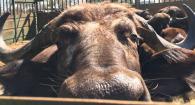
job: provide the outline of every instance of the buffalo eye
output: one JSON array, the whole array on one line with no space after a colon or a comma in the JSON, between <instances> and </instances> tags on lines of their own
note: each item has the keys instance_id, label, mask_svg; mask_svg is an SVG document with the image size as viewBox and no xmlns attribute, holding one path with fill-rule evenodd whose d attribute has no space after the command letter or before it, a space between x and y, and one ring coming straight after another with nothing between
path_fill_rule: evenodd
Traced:
<instances>
[{"instance_id":1,"label":"buffalo eye","mask_svg":"<svg viewBox=\"0 0 195 105\"><path fill-rule=\"evenodd\" d=\"M57 40L57 46L60 47L64 47L62 46L66 45L70 43L74 41L73 40L78 36L78 31L79 33L78 28L78 27L74 25L70 24L72 25L63 25L58 28L56 32L57 35L59 36Z\"/></svg>"}]
</instances>

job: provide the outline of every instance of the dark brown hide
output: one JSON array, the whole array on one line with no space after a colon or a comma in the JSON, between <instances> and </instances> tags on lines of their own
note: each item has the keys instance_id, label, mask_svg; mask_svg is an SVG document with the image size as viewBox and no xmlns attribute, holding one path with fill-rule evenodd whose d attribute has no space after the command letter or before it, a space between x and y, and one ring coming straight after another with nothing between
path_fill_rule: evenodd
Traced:
<instances>
[{"instance_id":1,"label":"dark brown hide","mask_svg":"<svg viewBox=\"0 0 195 105\"><path fill-rule=\"evenodd\" d=\"M30 59L32 58L44 49L49 46L57 42L57 37L53 32L56 28L65 23L74 22L74 21L81 22L101 20L101 17L105 16L109 17L107 19L108 21L110 17L110 14L114 14L119 12L123 14L130 11L135 12L127 5L118 5L110 3L102 3L100 4L93 5L89 4L86 4L73 7L63 12L58 16L52 20L46 25L43 28L35 37L34 39L27 44L22 47L15 50L9 49L11 48L3 47L6 45L1 45L0 48L3 50L1 51L0 52L0 58L3 62L7 62L23 58ZM1 41L3 41L2 38Z\"/></svg>"},{"instance_id":2,"label":"dark brown hide","mask_svg":"<svg viewBox=\"0 0 195 105\"><path fill-rule=\"evenodd\" d=\"M150 26L147 26L150 31L149 33L145 32L142 33L146 33L141 36L144 38L148 37L143 35L156 35L157 39L158 37L160 39L150 41L146 40L148 45L152 47L155 51L161 51L151 57L150 60L147 60L143 62L142 71L143 74L145 79L150 83L157 82L155 86L151 89L149 90L152 92L152 96L154 94L159 94L169 96L176 95L192 90L194 91L194 56L195 54L193 50L188 50L183 48L179 48L178 46L173 46L172 44L168 44L168 42L166 42L159 37ZM193 48L194 44L193 38L194 36L194 31L192 28L194 25L194 21L195 17L194 13L190 7L186 5L184 5L184 9L186 10L189 17L188 16L188 21L191 21L189 25L189 27L191 27L188 32L188 36L183 42L183 46L181 43L179 46L191 49ZM158 41L162 43L162 45L159 44ZM154 45L157 45L158 43L159 45L155 47ZM144 23L142 24L146 24L148 23ZM167 48L172 48L170 49Z\"/></svg>"},{"instance_id":3,"label":"dark brown hide","mask_svg":"<svg viewBox=\"0 0 195 105\"><path fill-rule=\"evenodd\" d=\"M1 87L3 87L3 89L1 91L2 94L0 95L17 96L39 96L56 97L57 95L57 91L56 93L55 89L57 85L55 82L54 75L56 75L56 73L57 72L53 71L52 66L51 66L47 64L38 63L26 60L19 60L11 62L10 63L0 69L0 79Z\"/></svg>"},{"instance_id":4,"label":"dark brown hide","mask_svg":"<svg viewBox=\"0 0 195 105\"><path fill-rule=\"evenodd\" d=\"M149 75L147 76L152 75L149 77L158 76L155 74L161 74L161 76L174 77L180 77L191 73L193 69L190 69L194 67L193 66L195 59L195 52L193 50L189 50L181 48L177 49L169 49L158 53L154 55L153 55L152 59L145 63L145 65L143 67L144 71L143 69L144 74ZM155 70L155 67L158 67L159 65L159 69L157 70ZM151 67L150 69L148 68ZM155 71L157 72L152 72ZM154 69L151 69L152 68Z\"/></svg>"},{"instance_id":5,"label":"dark brown hide","mask_svg":"<svg viewBox=\"0 0 195 105\"><path fill-rule=\"evenodd\" d=\"M166 40L173 43L178 43L182 41L186 38L187 34L185 31L185 30L179 28L175 28L169 27L170 28L163 29L160 35L162 37Z\"/></svg>"},{"instance_id":6,"label":"dark brown hide","mask_svg":"<svg viewBox=\"0 0 195 105\"><path fill-rule=\"evenodd\" d=\"M16 96L33 96L56 97L58 93L57 94L57 90L60 86L60 82L57 79L56 63L57 57L57 47L58 46L54 45L47 48L37 55L31 60L17 60L9 63L5 66L0 68L0 83L3 88L1 91L1 95Z\"/></svg>"},{"instance_id":7,"label":"dark brown hide","mask_svg":"<svg viewBox=\"0 0 195 105\"><path fill-rule=\"evenodd\" d=\"M148 24L150 24L158 34L160 34L162 30L168 27L170 20L170 16L168 14L164 13L158 13L154 15L148 22Z\"/></svg>"},{"instance_id":8,"label":"dark brown hide","mask_svg":"<svg viewBox=\"0 0 195 105\"><path fill-rule=\"evenodd\" d=\"M184 81L180 78L156 78L154 79L145 79L145 81L147 85L150 89L149 88L152 98L152 100L157 101L169 101L169 102L173 101L173 97L171 96L174 96L183 95L183 99L184 98L184 94L189 91L191 91L191 90L188 85L187 85L185 81ZM187 98L183 100L185 101L189 100L187 99Z\"/></svg>"},{"instance_id":9,"label":"dark brown hide","mask_svg":"<svg viewBox=\"0 0 195 105\"><path fill-rule=\"evenodd\" d=\"M61 97L71 97L94 98L119 99L140 100L148 100L149 97L144 83L137 72L134 71L139 70L139 61L137 51L136 43L127 38L132 32L132 22L127 18L121 18L113 21L99 22L92 22L81 25L77 24L75 28L67 29L71 26L63 26L62 35L66 40L70 40L68 44L63 46L60 50L59 54L66 58L60 58L58 64L58 69L60 74L65 74L62 72L67 72L63 69L67 68L68 71L71 72L68 77L63 83L60 90L59 95ZM63 36L68 33L72 34L72 38L67 38L71 36ZM90 30L87 28L90 27Z\"/></svg>"},{"instance_id":10,"label":"dark brown hide","mask_svg":"<svg viewBox=\"0 0 195 105\"><path fill-rule=\"evenodd\" d=\"M194 72L195 66L194 68L195 57L195 53L193 50L189 50L181 48L177 49L170 49L160 52L152 57L149 61L144 64L142 70L143 68L143 75L146 80L150 80L150 82L157 82L158 86L154 91L154 93L159 93L166 94L171 96L174 95L178 95L185 92L190 91L192 88L193 92L195 89L194 82ZM170 86L169 88L169 84L172 84L171 88ZM171 82L171 81L175 81L176 82ZM179 86L180 88L176 87Z\"/></svg>"},{"instance_id":11,"label":"dark brown hide","mask_svg":"<svg viewBox=\"0 0 195 105\"><path fill-rule=\"evenodd\" d=\"M142 27L138 28L140 32L141 37L143 37L144 41L145 42L152 48L156 51L160 51L164 50L168 48L179 48L181 47L189 49L194 49L194 41L195 37L194 39L195 30L193 28L195 25L195 16L194 12L190 7L185 4L184 3L183 7L185 10L188 16L189 26L188 34L184 41L181 42L183 43L179 43L176 45L167 41L158 35L154 29L147 23L147 21L140 17L136 17L140 23L141 24L145 27L144 28Z\"/></svg>"},{"instance_id":12,"label":"dark brown hide","mask_svg":"<svg viewBox=\"0 0 195 105\"><path fill-rule=\"evenodd\" d=\"M142 45L138 47L138 51L140 60L141 68L143 64L150 59L151 59L152 55L156 52L154 50L145 43L142 44Z\"/></svg>"},{"instance_id":13,"label":"dark brown hide","mask_svg":"<svg viewBox=\"0 0 195 105\"><path fill-rule=\"evenodd\" d=\"M37 72L42 72L45 67L49 67L49 71L48 73L52 73L53 69L50 64L54 63L54 68L57 73L57 78L55 78L58 82L57 86L61 85L60 89L56 87L59 97L69 97L92 98L120 99L133 100L150 100L150 95L146 86L142 78L138 72L140 72L139 56L137 50L137 38L139 37L136 30L136 26L139 24L134 16L135 13L127 7L123 5L110 3L103 3L99 4L87 4L73 7L68 9L50 22L42 32L44 33L48 28L50 33L47 36L39 34L35 39L40 38L44 43L40 46L50 45L56 43L58 48L57 52L50 58L46 65L46 66L40 67L39 63L35 65L25 65L34 68L25 71L28 73L33 75L26 77L28 82L33 80L29 77L35 78L35 84L29 87L37 86L37 83L40 82L39 77L37 77L33 74L32 69L35 69L39 70ZM15 75L24 75L17 72ZM15 79L14 84L20 79ZM5 71L8 67L3 68ZM48 37L45 40L44 37ZM36 66L40 69L42 70L37 69ZM46 77L49 75L47 73ZM22 67L26 69L28 68Z\"/></svg>"}]
</instances>

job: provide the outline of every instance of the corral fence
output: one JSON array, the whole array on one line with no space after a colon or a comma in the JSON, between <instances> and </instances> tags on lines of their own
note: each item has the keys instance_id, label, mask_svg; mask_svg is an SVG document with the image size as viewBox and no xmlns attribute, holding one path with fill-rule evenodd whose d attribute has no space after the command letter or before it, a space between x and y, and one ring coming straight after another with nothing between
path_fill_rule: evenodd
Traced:
<instances>
[{"instance_id":1,"label":"corral fence","mask_svg":"<svg viewBox=\"0 0 195 105\"><path fill-rule=\"evenodd\" d=\"M54 17L59 14L59 12L65 9L75 5L86 3L97 3L103 1L101 0L0 0L0 15L1 15L6 12L10 12L11 14L5 25L3 32L6 41L10 43L15 42L19 40L29 39L33 37L42 27L47 22ZM113 2L123 3L127 3L143 9L147 8L153 11L158 10L160 7L172 5L179 5L184 2L191 5L193 7L195 7L195 0L110 0Z\"/></svg>"}]
</instances>

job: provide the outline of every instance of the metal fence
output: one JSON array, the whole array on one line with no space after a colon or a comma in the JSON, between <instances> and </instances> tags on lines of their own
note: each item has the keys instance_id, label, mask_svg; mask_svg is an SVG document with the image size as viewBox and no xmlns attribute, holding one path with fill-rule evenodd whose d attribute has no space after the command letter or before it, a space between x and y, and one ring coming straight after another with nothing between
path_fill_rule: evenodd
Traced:
<instances>
[{"instance_id":1,"label":"metal fence","mask_svg":"<svg viewBox=\"0 0 195 105\"><path fill-rule=\"evenodd\" d=\"M4 32L6 35L7 40L12 40L13 42L18 41L21 37L22 35L22 40L29 32L30 28L32 28L32 24L34 24L34 28L36 32L36 15L37 11L49 12L60 11L61 11L72 6L85 3L97 3L102 1L104 0L0 0L0 15L1 15L5 12L9 12L12 14L11 15L8 20L6 27L4 28ZM111 2L126 3L130 3L128 4L138 6L142 5L158 3L173 2L179 1L183 2L184 1L189 1L187 0L111 0ZM33 32L35 31L30 31ZM32 33L35 34L37 33Z\"/></svg>"},{"instance_id":2,"label":"metal fence","mask_svg":"<svg viewBox=\"0 0 195 105\"><path fill-rule=\"evenodd\" d=\"M12 13L14 9L16 14L25 13L23 14L32 12L36 10L36 8L40 11L51 11L62 10L75 5L86 3L95 3L100 2L105 0L0 0L0 15L7 11L8 11ZM145 4L162 3L168 2L185 1L189 1L187 0L111 0L111 2L126 3L128 3L132 5L138 4L139 5Z\"/></svg>"}]
</instances>

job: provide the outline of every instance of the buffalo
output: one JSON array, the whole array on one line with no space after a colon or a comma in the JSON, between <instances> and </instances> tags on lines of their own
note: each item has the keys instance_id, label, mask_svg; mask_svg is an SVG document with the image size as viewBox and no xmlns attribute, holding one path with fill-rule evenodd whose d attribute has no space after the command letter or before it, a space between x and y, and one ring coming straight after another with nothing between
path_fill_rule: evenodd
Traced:
<instances>
[{"instance_id":1,"label":"buffalo","mask_svg":"<svg viewBox=\"0 0 195 105\"><path fill-rule=\"evenodd\" d=\"M92 98L118 99L135 100L142 100L151 101L150 94L144 81L140 74L140 70L139 57L137 49L140 37L136 29L139 23L135 17L137 15L130 8L121 4L105 3L98 4L87 4L76 6L66 10L52 20L36 35L34 39L19 49L13 50L9 48L4 44L5 47L1 47L0 58L3 62L8 64L0 70L0 79L6 95L15 95L22 96L20 95L33 96L48 96L69 97ZM57 50L53 51L48 55L48 59L44 62L38 57L48 51L40 52L51 45L57 46ZM56 49L54 47L49 49Z\"/></svg>"},{"instance_id":2,"label":"buffalo","mask_svg":"<svg viewBox=\"0 0 195 105\"><path fill-rule=\"evenodd\" d=\"M46 24L40 32L28 43L22 47L15 50L13 50L6 45L1 34L0 41L0 60L7 64L4 67L0 68L0 81L2 88L2 95L31 96L69 97L85 98L135 100L141 100L150 101L152 96L160 95L163 96L169 96L180 94L192 90L194 91L194 66L195 54L193 50L195 46L193 35L195 31L191 28L195 26L195 17L194 13L190 7L184 4L183 6L188 16L187 18L189 29L187 32L187 36L182 42L174 44L161 37L150 24L149 21L140 16L133 8L127 5L111 3L101 3L97 4L86 4L72 7L66 10ZM3 20L2 25L5 21L6 15L0 17L0 21ZM175 90L175 86L181 87ZM174 87L169 85L175 83ZM170 17L166 18L169 22ZM152 87L151 83L156 85Z\"/></svg>"},{"instance_id":3,"label":"buffalo","mask_svg":"<svg viewBox=\"0 0 195 105\"><path fill-rule=\"evenodd\" d=\"M184 11L178 7L176 6L169 6L164 8L163 8L158 11L158 13L165 13L169 15L171 19L169 25L172 27L180 28L185 30L187 32L189 27L188 26L188 22L186 18L186 14L185 11Z\"/></svg>"},{"instance_id":4,"label":"buffalo","mask_svg":"<svg viewBox=\"0 0 195 105\"><path fill-rule=\"evenodd\" d=\"M156 96L156 94L167 97L167 96L171 96L180 94L192 90L194 91L194 76L193 78L194 72L194 58L195 54L193 48L194 50L194 36L195 30L194 32L193 28L195 24L195 15L193 11L189 6L185 5L183 5L184 8L188 16L187 20L190 21L189 24L189 28L187 36L182 42L175 44L173 44L167 41L158 35L155 31L147 22L140 19L140 21L144 23L141 23L147 26L145 27L149 27L143 31L141 36L144 38L147 43L155 52L156 53L151 54L150 59L142 62L142 74L145 80L147 80L149 84L153 83L154 82L156 84L152 90L151 93ZM155 36L152 40L148 40L149 35ZM153 45L155 44L156 46ZM168 87L173 87L171 88Z\"/></svg>"}]
</instances>

